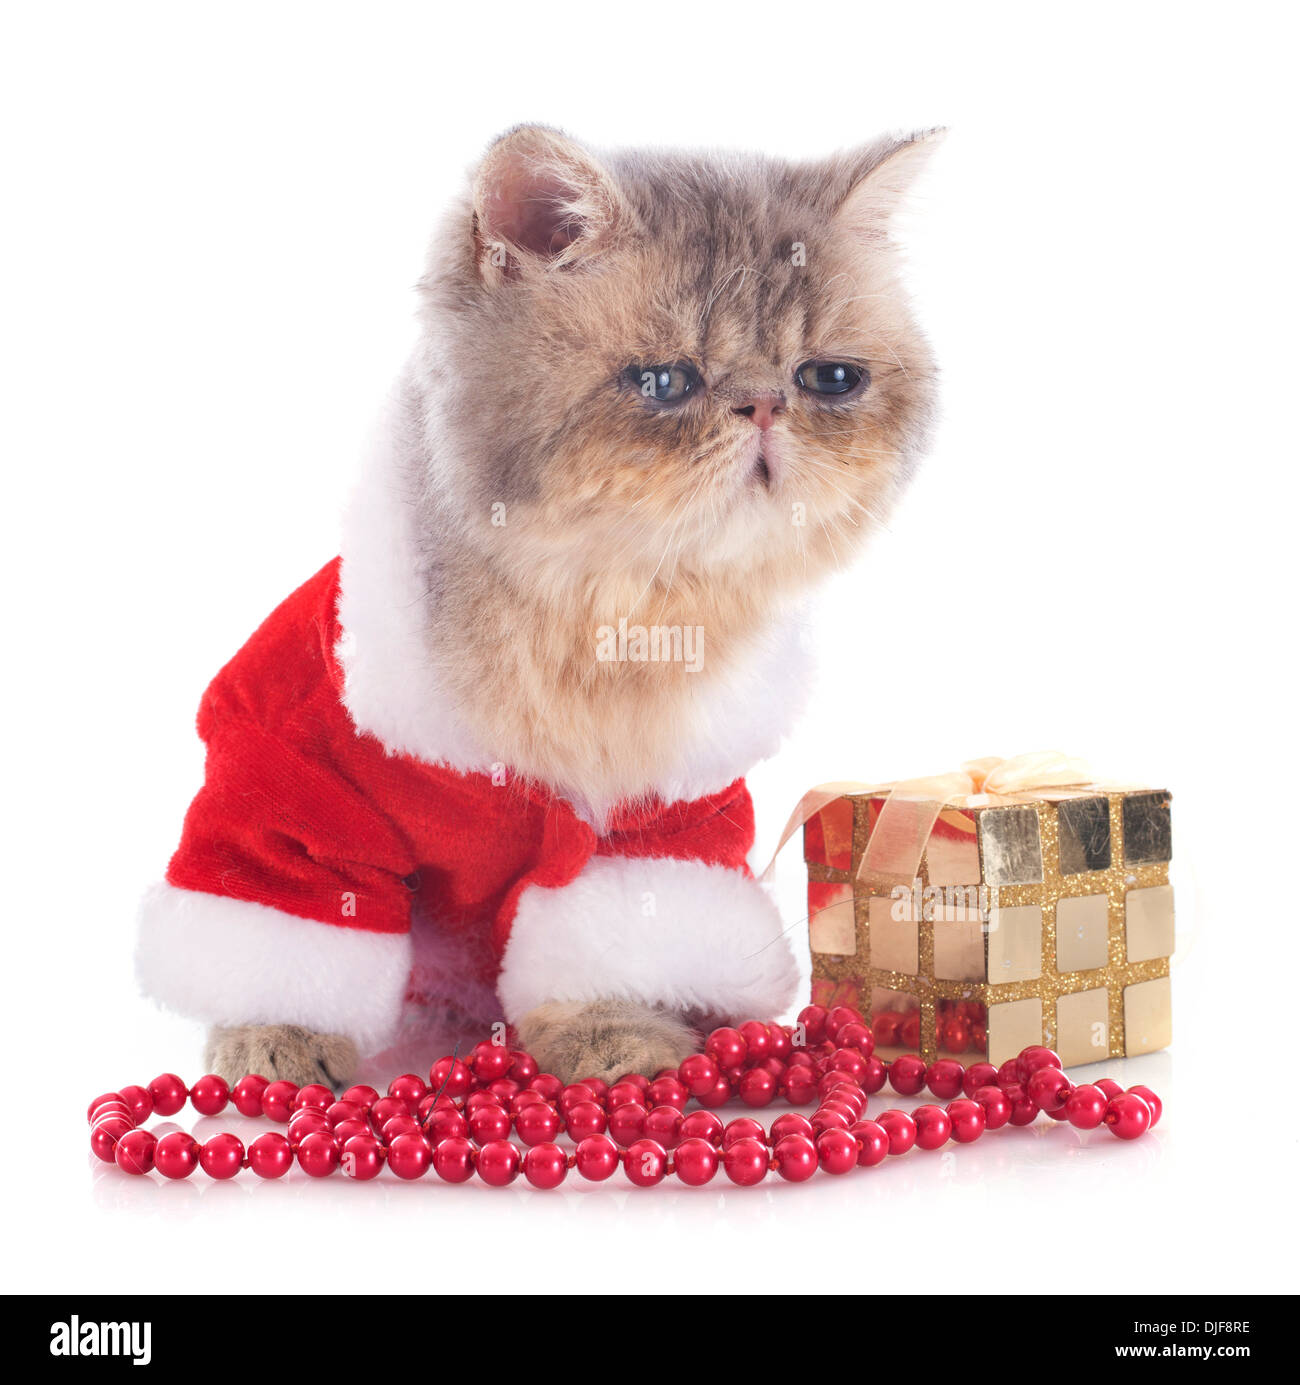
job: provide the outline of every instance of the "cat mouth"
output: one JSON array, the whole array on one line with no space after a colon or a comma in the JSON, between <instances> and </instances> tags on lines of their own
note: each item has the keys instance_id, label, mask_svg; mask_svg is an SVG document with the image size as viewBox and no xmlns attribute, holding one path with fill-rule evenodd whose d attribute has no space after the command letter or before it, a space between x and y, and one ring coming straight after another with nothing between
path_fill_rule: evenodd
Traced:
<instances>
[{"instance_id":1,"label":"cat mouth","mask_svg":"<svg viewBox=\"0 0 1300 1385\"><path fill-rule=\"evenodd\" d=\"M773 478L771 468L766 457L760 452L753 468L753 477L766 489L771 490Z\"/></svg>"}]
</instances>

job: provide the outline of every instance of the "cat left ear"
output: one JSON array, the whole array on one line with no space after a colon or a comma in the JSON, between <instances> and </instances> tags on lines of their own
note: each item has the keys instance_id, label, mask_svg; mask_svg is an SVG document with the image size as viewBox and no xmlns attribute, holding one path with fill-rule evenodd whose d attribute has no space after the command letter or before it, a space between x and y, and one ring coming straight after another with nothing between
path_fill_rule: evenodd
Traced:
<instances>
[{"instance_id":1,"label":"cat left ear","mask_svg":"<svg viewBox=\"0 0 1300 1385\"><path fill-rule=\"evenodd\" d=\"M900 207L947 132L940 127L904 136L890 136L843 158L841 170L847 181L836 214L837 218L860 236L871 239L884 238L891 219Z\"/></svg>"},{"instance_id":2,"label":"cat left ear","mask_svg":"<svg viewBox=\"0 0 1300 1385\"><path fill-rule=\"evenodd\" d=\"M614 179L586 149L553 129L540 126L520 126L506 133L490 147L475 176L473 191L474 226L480 271L490 284L514 273L567 266L605 246L627 210Z\"/></svg>"}]
</instances>

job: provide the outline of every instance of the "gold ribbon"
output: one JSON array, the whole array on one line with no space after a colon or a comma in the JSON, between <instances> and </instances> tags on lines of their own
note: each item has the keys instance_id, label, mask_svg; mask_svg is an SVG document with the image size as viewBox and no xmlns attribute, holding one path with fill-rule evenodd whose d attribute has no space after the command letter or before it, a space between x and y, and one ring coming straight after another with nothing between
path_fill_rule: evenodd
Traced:
<instances>
[{"instance_id":1,"label":"gold ribbon","mask_svg":"<svg viewBox=\"0 0 1300 1385\"><path fill-rule=\"evenodd\" d=\"M911 889L935 823L944 809L1033 802L1041 789L1091 786L1092 774L1083 760L1054 751L1042 751L1006 758L988 757L967 762L948 774L874 784L846 781L817 785L804 794L789 818L761 880L771 880L778 855L793 835L828 804L848 794L886 795L855 878L875 893L888 893L898 884Z\"/></svg>"}]
</instances>

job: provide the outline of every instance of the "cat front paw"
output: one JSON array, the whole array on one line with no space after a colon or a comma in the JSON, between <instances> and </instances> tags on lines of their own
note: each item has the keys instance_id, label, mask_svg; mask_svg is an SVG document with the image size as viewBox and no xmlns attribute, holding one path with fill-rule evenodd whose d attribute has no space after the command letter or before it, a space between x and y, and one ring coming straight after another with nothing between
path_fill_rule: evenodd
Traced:
<instances>
[{"instance_id":1,"label":"cat front paw","mask_svg":"<svg viewBox=\"0 0 1300 1385\"><path fill-rule=\"evenodd\" d=\"M338 1090L348 1083L356 1069L359 1057L356 1045L346 1036L335 1034L319 1034L295 1025L250 1025L231 1028L213 1028L209 1033L203 1057L208 1069L232 1084L247 1074L259 1074L271 1081L285 1080L301 1086L317 1083Z\"/></svg>"},{"instance_id":2,"label":"cat front paw","mask_svg":"<svg viewBox=\"0 0 1300 1385\"><path fill-rule=\"evenodd\" d=\"M548 1002L527 1013L516 1026L520 1043L545 1070L567 1083L594 1076L610 1083L633 1072L652 1077L661 1069L674 1067L699 1048L700 1037L676 1015L629 1000L607 999L593 1002Z\"/></svg>"}]
</instances>

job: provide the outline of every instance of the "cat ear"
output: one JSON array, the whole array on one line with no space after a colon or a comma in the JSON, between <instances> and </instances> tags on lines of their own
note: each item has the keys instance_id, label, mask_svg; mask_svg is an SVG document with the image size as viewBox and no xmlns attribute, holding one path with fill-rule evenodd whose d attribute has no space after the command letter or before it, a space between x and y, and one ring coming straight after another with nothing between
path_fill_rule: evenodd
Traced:
<instances>
[{"instance_id":1,"label":"cat ear","mask_svg":"<svg viewBox=\"0 0 1300 1385\"><path fill-rule=\"evenodd\" d=\"M841 158L837 172L848 182L842 189L836 213L837 220L859 236L869 239L881 239L886 235L888 225L947 133L944 129L936 128L904 136L891 136Z\"/></svg>"},{"instance_id":2,"label":"cat ear","mask_svg":"<svg viewBox=\"0 0 1300 1385\"><path fill-rule=\"evenodd\" d=\"M506 133L490 147L476 173L473 186L473 209L480 270L490 283L515 272L568 265L604 247L627 211L615 180L588 151L555 130L540 126L520 126Z\"/></svg>"}]
</instances>

